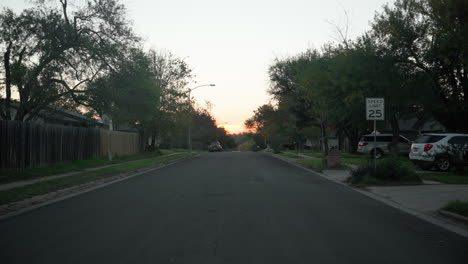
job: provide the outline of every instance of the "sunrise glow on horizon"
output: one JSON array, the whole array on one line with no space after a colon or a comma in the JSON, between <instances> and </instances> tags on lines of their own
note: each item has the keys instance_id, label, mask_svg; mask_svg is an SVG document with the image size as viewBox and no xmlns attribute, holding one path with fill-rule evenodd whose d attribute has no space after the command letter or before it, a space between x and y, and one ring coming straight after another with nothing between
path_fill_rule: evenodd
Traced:
<instances>
[{"instance_id":1,"label":"sunrise glow on horizon","mask_svg":"<svg viewBox=\"0 0 468 264\"><path fill-rule=\"evenodd\" d=\"M224 124L222 125L218 125L219 128L224 128L228 134L237 134L242 133L249 132L242 123L242 125L232 125Z\"/></svg>"}]
</instances>

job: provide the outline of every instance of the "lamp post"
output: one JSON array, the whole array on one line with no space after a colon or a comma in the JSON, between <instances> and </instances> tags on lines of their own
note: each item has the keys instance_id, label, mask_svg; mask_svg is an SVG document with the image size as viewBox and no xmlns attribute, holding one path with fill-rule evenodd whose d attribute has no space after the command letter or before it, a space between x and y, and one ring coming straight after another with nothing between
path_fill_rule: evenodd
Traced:
<instances>
[{"instance_id":1,"label":"lamp post","mask_svg":"<svg viewBox=\"0 0 468 264\"><path fill-rule=\"evenodd\" d=\"M192 91L198 88L206 86L215 86L215 84L203 84L205 85L201 85L191 88L188 89L188 96L190 108L190 114L192 113L191 96L191 91ZM191 116L189 116L188 125L188 144L189 152L192 153L192 148L191 131Z\"/></svg>"}]
</instances>

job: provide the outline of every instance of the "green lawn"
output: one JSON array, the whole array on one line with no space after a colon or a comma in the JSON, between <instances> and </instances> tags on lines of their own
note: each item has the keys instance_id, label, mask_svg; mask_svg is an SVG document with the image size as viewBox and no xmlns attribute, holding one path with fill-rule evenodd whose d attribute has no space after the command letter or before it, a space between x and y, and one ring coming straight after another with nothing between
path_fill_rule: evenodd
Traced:
<instances>
[{"instance_id":1,"label":"green lawn","mask_svg":"<svg viewBox=\"0 0 468 264\"><path fill-rule=\"evenodd\" d=\"M316 158L322 158L323 156L323 154L319 152L311 152L307 153L301 153L304 155Z\"/></svg>"},{"instance_id":2,"label":"green lawn","mask_svg":"<svg viewBox=\"0 0 468 264\"><path fill-rule=\"evenodd\" d=\"M443 209L468 217L468 202L464 202L459 200L454 200L456 201L450 201Z\"/></svg>"},{"instance_id":3,"label":"green lawn","mask_svg":"<svg viewBox=\"0 0 468 264\"><path fill-rule=\"evenodd\" d=\"M188 149L181 149L175 148L173 149L160 149L161 153L164 155L175 153L186 152L188 152Z\"/></svg>"},{"instance_id":4,"label":"green lawn","mask_svg":"<svg viewBox=\"0 0 468 264\"><path fill-rule=\"evenodd\" d=\"M280 155L287 158L301 158L303 157L290 153L279 153L279 155Z\"/></svg>"},{"instance_id":5,"label":"green lawn","mask_svg":"<svg viewBox=\"0 0 468 264\"><path fill-rule=\"evenodd\" d=\"M298 162L308 168L318 172L322 172L325 168L326 170L326 165L324 164L322 160L315 160L309 159L299 160Z\"/></svg>"},{"instance_id":6,"label":"green lawn","mask_svg":"<svg viewBox=\"0 0 468 264\"><path fill-rule=\"evenodd\" d=\"M448 184L468 184L468 173L465 173L465 175L458 175L452 172L430 172L428 173L419 173L418 175L423 179L428 180L435 181Z\"/></svg>"},{"instance_id":7,"label":"green lawn","mask_svg":"<svg viewBox=\"0 0 468 264\"><path fill-rule=\"evenodd\" d=\"M355 159L365 159L366 157L365 155L352 153L343 152L342 154L341 152L341 156L344 160L344 158ZM303 152L305 153L301 153L304 155L317 158L321 158L323 157L323 153L321 152Z\"/></svg>"},{"instance_id":8,"label":"green lawn","mask_svg":"<svg viewBox=\"0 0 468 264\"><path fill-rule=\"evenodd\" d=\"M368 163L373 164L374 160L369 158L369 156L365 156L361 155L352 154L345 158L342 159L342 163L346 163L351 164L358 166L364 166L368 164ZM399 160L402 167L407 168L411 170L415 170L416 166L407 158L402 157L398 157ZM385 157L384 158L377 160L377 163L384 161L388 158Z\"/></svg>"},{"instance_id":9,"label":"green lawn","mask_svg":"<svg viewBox=\"0 0 468 264\"><path fill-rule=\"evenodd\" d=\"M363 166L367 164L369 162L368 159L362 158L342 158L342 163L346 163L358 166Z\"/></svg>"},{"instance_id":10,"label":"green lawn","mask_svg":"<svg viewBox=\"0 0 468 264\"><path fill-rule=\"evenodd\" d=\"M160 156L163 154L165 155L184 151L179 149L172 150L166 150L151 152L147 152L129 156L115 157L110 161L106 158L82 160L52 165L45 167L30 168L19 170L0 172L0 183L6 183L15 181L31 179L54 175L74 171L79 171L84 169L102 166L135 160L146 159Z\"/></svg>"},{"instance_id":11,"label":"green lawn","mask_svg":"<svg viewBox=\"0 0 468 264\"><path fill-rule=\"evenodd\" d=\"M67 188L74 186L109 177L116 174L134 171L141 168L152 167L162 164L168 163L177 159L183 158L195 155L196 154L183 153L174 155L157 157L150 159L133 161L111 167L99 169L94 171L80 173L75 175L52 180L45 181L4 191L0 191L0 205L26 199L38 195L40 195Z\"/></svg>"},{"instance_id":12,"label":"green lawn","mask_svg":"<svg viewBox=\"0 0 468 264\"><path fill-rule=\"evenodd\" d=\"M304 160L300 160L297 162L308 168L318 172L322 172L324 170L328 169L327 165L325 164L323 160L319 160L305 159ZM349 167L345 165L341 165L340 167L332 168L329 169L331 170L346 170L350 169Z\"/></svg>"},{"instance_id":13,"label":"green lawn","mask_svg":"<svg viewBox=\"0 0 468 264\"><path fill-rule=\"evenodd\" d=\"M342 154L341 152L341 157L344 158L357 158L361 159L366 158L366 156L362 154L356 153L351 153L343 152Z\"/></svg>"},{"instance_id":14,"label":"green lawn","mask_svg":"<svg viewBox=\"0 0 468 264\"><path fill-rule=\"evenodd\" d=\"M303 154L308 153L322 153L320 151L314 150L309 150L303 149L305 150L298 150L299 153L305 153Z\"/></svg>"}]
</instances>

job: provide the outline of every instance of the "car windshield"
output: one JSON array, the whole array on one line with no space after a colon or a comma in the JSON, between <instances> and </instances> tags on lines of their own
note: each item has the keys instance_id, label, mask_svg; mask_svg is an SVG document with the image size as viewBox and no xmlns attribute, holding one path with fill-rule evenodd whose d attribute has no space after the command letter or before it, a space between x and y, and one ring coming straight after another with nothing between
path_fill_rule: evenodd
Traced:
<instances>
[{"instance_id":1,"label":"car windshield","mask_svg":"<svg viewBox=\"0 0 468 264\"><path fill-rule=\"evenodd\" d=\"M439 135L422 135L416 139L415 143L435 143L446 137L447 136Z\"/></svg>"}]
</instances>

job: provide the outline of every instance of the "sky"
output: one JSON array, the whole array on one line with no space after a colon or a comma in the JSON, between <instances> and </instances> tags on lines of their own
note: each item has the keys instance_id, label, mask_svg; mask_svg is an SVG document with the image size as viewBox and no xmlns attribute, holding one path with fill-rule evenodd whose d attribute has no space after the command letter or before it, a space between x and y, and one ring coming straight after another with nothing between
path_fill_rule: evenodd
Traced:
<instances>
[{"instance_id":1,"label":"sky","mask_svg":"<svg viewBox=\"0 0 468 264\"><path fill-rule=\"evenodd\" d=\"M370 29L370 24L376 12L381 12L383 4L390 3L394 0L243 0L230 1L218 0L120 0L127 7L127 17L132 22L134 30L144 39L146 48L169 51L186 61L191 67L195 76L189 87L213 83L215 87L201 87L191 93L199 105L204 106L207 100L212 104L211 110L218 123L232 133L244 131L243 122L253 115L253 111L263 104L268 103L271 99L267 92L269 87L268 68L276 59L295 55L310 48L321 48L324 44L337 41L334 25L344 28L346 24L345 10L348 15L348 38L355 38ZM18 0L2 0L0 6L12 8L18 11L28 6L28 1Z\"/></svg>"}]
</instances>

